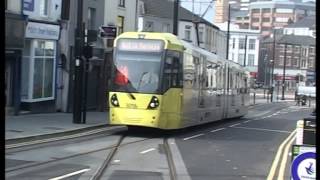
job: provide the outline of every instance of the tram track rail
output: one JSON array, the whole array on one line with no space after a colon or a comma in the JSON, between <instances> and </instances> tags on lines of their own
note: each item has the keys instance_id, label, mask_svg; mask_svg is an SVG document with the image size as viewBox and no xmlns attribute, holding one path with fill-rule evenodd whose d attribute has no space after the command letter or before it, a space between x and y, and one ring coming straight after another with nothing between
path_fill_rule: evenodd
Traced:
<instances>
[{"instance_id":1,"label":"tram track rail","mask_svg":"<svg viewBox=\"0 0 320 180\"><path fill-rule=\"evenodd\" d=\"M84 137L102 133L106 132L110 135L114 134L125 129L124 127L118 127L114 128L106 127L102 127L104 128L100 128L87 131L78 133L74 133L66 135L58 136L49 138L35 139L28 140L21 142L14 143L10 143L5 145L5 150L9 150L17 148L22 148L34 145L38 145L48 143L56 142L60 141L67 140Z\"/></svg>"},{"instance_id":2,"label":"tram track rail","mask_svg":"<svg viewBox=\"0 0 320 180\"><path fill-rule=\"evenodd\" d=\"M97 149L72 155L59 158L56 158L51 160L39 162L34 162L11 168L7 168L5 169L5 173L9 173L14 172L21 170L24 170L51 164L63 161L77 157L79 157L90 154L108 150L112 149L112 152L114 148L115 149L120 148L118 147L136 143L152 139L153 138L146 138L130 142L124 143L119 145L119 140L121 144L122 140L123 142L124 136L125 135L120 136L118 141L117 144L112 145L107 147ZM120 140L121 138L121 141Z\"/></svg>"}]
</instances>

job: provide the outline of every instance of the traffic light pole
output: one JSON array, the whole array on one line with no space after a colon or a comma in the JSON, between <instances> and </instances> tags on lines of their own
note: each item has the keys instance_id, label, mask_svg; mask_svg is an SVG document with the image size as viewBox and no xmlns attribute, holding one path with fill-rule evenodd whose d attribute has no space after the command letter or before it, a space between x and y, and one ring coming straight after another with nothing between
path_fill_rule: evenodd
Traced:
<instances>
[{"instance_id":1,"label":"traffic light pole","mask_svg":"<svg viewBox=\"0 0 320 180\"><path fill-rule=\"evenodd\" d=\"M274 81L274 76L275 60L275 53L276 37L276 31L274 28L273 33L273 52L272 50L273 54L272 68L271 77L271 87L272 85L271 90L271 102L273 102L275 87L274 83L273 85Z\"/></svg>"},{"instance_id":2,"label":"traffic light pole","mask_svg":"<svg viewBox=\"0 0 320 180\"><path fill-rule=\"evenodd\" d=\"M83 68L83 64L81 54L82 56L83 42L83 31L82 16L83 4L83 0L79 0L78 3L77 26L75 35L75 59L74 80L74 86L73 91L74 89L73 109L73 123L78 124L82 123L81 122L81 118L82 112L81 114L82 106L82 84Z\"/></svg>"},{"instance_id":3,"label":"traffic light pole","mask_svg":"<svg viewBox=\"0 0 320 180\"><path fill-rule=\"evenodd\" d=\"M284 94L285 90L285 78L286 64L286 53L287 49L285 48L287 48L287 44L285 44L284 55L284 61L283 70L282 85L282 96L281 100L285 100L285 95L284 97L285 92Z\"/></svg>"},{"instance_id":4,"label":"traffic light pole","mask_svg":"<svg viewBox=\"0 0 320 180\"><path fill-rule=\"evenodd\" d=\"M173 12L174 10L173 15L174 13L173 22L173 33L174 35L178 35L178 16L179 4L179 0L174 0L174 8Z\"/></svg>"}]
</instances>

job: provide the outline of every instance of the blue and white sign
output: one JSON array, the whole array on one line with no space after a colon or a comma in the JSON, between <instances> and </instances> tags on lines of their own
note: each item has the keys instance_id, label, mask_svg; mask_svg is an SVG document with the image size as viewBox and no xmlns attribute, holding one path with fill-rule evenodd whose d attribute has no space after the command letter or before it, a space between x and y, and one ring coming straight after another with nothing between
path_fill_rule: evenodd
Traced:
<instances>
[{"instance_id":1,"label":"blue and white sign","mask_svg":"<svg viewBox=\"0 0 320 180\"><path fill-rule=\"evenodd\" d=\"M28 22L26 29L26 33L25 37L28 38L45 39L49 39L58 40L59 38L60 27L57 25L40 23L32 22Z\"/></svg>"},{"instance_id":2,"label":"blue and white sign","mask_svg":"<svg viewBox=\"0 0 320 180\"><path fill-rule=\"evenodd\" d=\"M34 0L23 0L23 10L26 11L34 11L34 7L35 3L34 5Z\"/></svg>"},{"instance_id":3,"label":"blue and white sign","mask_svg":"<svg viewBox=\"0 0 320 180\"><path fill-rule=\"evenodd\" d=\"M307 152L299 155L293 160L291 170L292 179L295 180L315 180L316 178L316 154L313 152Z\"/></svg>"}]
</instances>

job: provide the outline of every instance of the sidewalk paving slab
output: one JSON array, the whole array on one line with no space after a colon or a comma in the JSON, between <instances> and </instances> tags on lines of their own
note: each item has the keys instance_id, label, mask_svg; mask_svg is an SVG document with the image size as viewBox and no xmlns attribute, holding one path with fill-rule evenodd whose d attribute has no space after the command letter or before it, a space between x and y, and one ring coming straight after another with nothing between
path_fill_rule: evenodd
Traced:
<instances>
[{"instance_id":1,"label":"sidewalk paving slab","mask_svg":"<svg viewBox=\"0 0 320 180\"><path fill-rule=\"evenodd\" d=\"M5 122L5 137L6 141L9 140L28 138L53 134L56 134L73 131L80 131L86 129L91 129L106 126L108 126L109 122L109 116L108 112L87 112L86 124L77 124L73 123L73 117L72 113L53 113L33 114L14 116L6 116Z\"/></svg>"}]
</instances>

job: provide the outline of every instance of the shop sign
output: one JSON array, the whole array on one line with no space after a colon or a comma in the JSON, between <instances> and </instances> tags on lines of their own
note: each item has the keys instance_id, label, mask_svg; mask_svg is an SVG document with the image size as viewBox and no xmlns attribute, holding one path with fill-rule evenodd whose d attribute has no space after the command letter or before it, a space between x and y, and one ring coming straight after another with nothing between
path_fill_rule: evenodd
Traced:
<instances>
[{"instance_id":1,"label":"shop sign","mask_svg":"<svg viewBox=\"0 0 320 180\"><path fill-rule=\"evenodd\" d=\"M46 24L42 23L28 22L26 29L26 35L24 35L28 38L46 39L51 39L58 40L59 38L60 27L58 25Z\"/></svg>"},{"instance_id":2,"label":"shop sign","mask_svg":"<svg viewBox=\"0 0 320 180\"><path fill-rule=\"evenodd\" d=\"M286 75L285 78L285 80L295 80L296 78L296 76L292 76ZM276 75L276 80L283 80L283 76L281 75Z\"/></svg>"}]
</instances>

